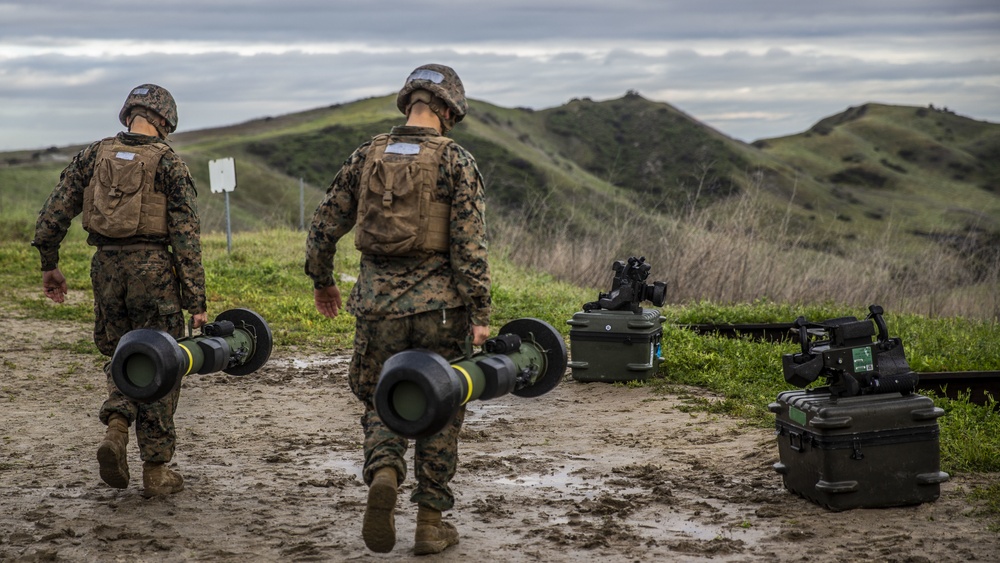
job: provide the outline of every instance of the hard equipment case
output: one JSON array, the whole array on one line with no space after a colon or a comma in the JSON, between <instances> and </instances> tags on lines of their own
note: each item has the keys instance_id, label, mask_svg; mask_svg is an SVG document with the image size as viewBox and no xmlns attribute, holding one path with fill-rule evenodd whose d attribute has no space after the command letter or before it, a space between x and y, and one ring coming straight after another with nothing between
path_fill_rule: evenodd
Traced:
<instances>
[{"instance_id":1,"label":"hard equipment case","mask_svg":"<svg viewBox=\"0 0 1000 563\"><path fill-rule=\"evenodd\" d=\"M661 355L662 325L666 319L655 309L644 309L639 313L628 310L600 310L577 312L567 323L572 327L570 331L570 365L574 380L586 382L599 381L610 382L644 380L656 374L663 359Z\"/></svg>"},{"instance_id":2,"label":"hard equipment case","mask_svg":"<svg viewBox=\"0 0 1000 563\"><path fill-rule=\"evenodd\" d=\"M776 432L779 449L779 462L773 465L788 490L831 510L901 506L934 501L940 496L940 483L947 481L950 476L940 470L939 428L937 420L945 412L935 406L930 398L916 394L887 393L837 398L825 386L814 389L781 392L769 408L776 416Z\"/></svg>"}]
</instances>

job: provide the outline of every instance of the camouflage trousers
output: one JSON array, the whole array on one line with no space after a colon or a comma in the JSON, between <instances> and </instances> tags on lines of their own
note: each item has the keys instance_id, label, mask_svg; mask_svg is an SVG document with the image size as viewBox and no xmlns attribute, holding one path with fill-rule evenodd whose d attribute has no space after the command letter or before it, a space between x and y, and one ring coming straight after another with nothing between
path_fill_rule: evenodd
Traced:
<instances>
[{"instance_id":1,"label":"camouflage trousers","mask_svg":"<svg viewBox=\"0 0 1000 563\"><path fill-rule=\"evenodd\" d=\"M401 484L406 475L406 465L404 457L408 447L408 440L395 434L382 423L374 407L374 393L383 364L392 355L411 348L424 348L437 353L449 360L462 355L462 347L470 329L469 314L464 308L415 314L398 319L380 320L357 319L353 357L349 373L349 383L354 394L364 403L365 411L361 418L364 435L364 461L363 476L365 483L370 485L376 471L384 467L394 468ZM454 504L454 496L449 486L457 468L458 454L458 438L465 415L465 406L462 406L444 429L434 435L414 441L414 476L417 483L411 496L412 502L441 511L450 510Z\"/></svg>"},{"instance_id":2,"label":"camouflage trousers","mask_svg":"<svg viewBox=\"0 0 1000 563\"><path fill-rule=\"evenodd\" d=\"M184 337L184 317L180 306L179 285L173 270L170 253L165 250L99 251L92 257L91 276L94 293L95 330L93 340L103 355L112 356L120 338L128 331L140 328L152 328L162 330L177 338ZM133 422L142 461L169 462L175 450L176 434L173 419L180 391L180 383L167 395L153 403L140 403L125 397L113 383L109 361L104 367L107 380L108 397L100 409L99 418L106 425L111 415L117 413L127 418L130 426Z\"/></svg>"}]
</instances>

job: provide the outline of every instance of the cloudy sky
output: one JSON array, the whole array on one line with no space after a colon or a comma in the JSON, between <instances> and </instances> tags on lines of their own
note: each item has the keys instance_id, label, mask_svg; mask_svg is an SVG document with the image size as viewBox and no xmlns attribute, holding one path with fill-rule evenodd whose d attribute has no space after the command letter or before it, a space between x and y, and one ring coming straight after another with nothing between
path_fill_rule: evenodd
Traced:
<instances>
[{"instance_id":1,"label":"cloudy sky","mask_svg":"<svg viewBox=\"0 0 1000 563\"><path fill-rule=\"evenodd\" d=\"M542 109L563 104L573 98L613 99L632 89L649 99L668 103L728 135L746 141L801 132L823 117L866 102L945 107L967 117L1000 123L1000 0L699 0L502 0L466 1L212 0L153 2L113 0L0 0L0 151L89 142L120 130L116 114L131 87L148 81L169 88L179 103L180 131L225 125L396 92L411 69L426 62L446 63L459 71L469 96L503 106Z\"/></svg>"}]
</instances>

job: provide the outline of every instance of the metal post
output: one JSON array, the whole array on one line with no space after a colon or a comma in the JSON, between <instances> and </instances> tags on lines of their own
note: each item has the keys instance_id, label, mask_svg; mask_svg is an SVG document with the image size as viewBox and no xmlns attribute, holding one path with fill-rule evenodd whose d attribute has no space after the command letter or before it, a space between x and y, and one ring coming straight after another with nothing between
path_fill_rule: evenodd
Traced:
<instances>
[{"instance_id":1,"label":"metal post","mask_svg":"<svg viewBox=\"0 0 1000 563\"><path fill-rule=\"evenodd\" d=\"M231 157L227 158L208 161L211 184L211 189L212 193L223 192L225 195L225 208L227 243L227 252L231 253L232 244L231 225L231 218L229 196L229 192L234 190L237 184L236 177L235 160Z\"/></svg>"},{"instance_id":2,"label":"metal post","mask_svg":"<svg viewBox=\"0 0 1000 563\"><path fill-rule=\"evenodd\" d=\"M225 208L226 222L227 244L227 253L231 253L232 243L231 228L230 213L229 192L227 191L223 193L225 193Z\"/></svg>"},{"instance_id":3,"label":"metal post","mask_svg":"<svg viewBox=\"0 0 1000 563\"><path fill-rule=\"evenodd\" d=\"M303 178L300 177L299 181L300 195L300 216L299 229L304 231L304 185Z\"/></svg>"}]
</instances>

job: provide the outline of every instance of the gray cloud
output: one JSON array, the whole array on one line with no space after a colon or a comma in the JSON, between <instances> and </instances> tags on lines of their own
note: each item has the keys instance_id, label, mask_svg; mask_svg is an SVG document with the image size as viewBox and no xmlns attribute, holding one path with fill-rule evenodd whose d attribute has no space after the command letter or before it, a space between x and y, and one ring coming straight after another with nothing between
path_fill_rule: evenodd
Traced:
<instances>
[{"instance_id":1,"label":"gray cloud","mask_svg":"<svg viewBox=\"0 0 1000 563\"><path fill-rule=\"evenodd\" d=\"M474 6L454 1L384 1L373 7L372 3L321 0L176 0L168 4L146 4L119 0L0 2L0 33L5 38L30 36L104 38L124 35L132 26L125 22L139 22L142 35L152 40L169 40L177 37L225 40L352 40L369 41L375 33L394 42L439 40L470 42L539 39L620 39L628 37L646 41L670 38L686 39L794 38L877 36L900 31L916 34L997 30L997 6L993 0L882 0L875 2L856 0L820 3L779 0L693 2L680 0L524 0L498 0Z\"/></svg>"},{"instance_id":2,"label":"gray cloud","mask_svg":"<svg viewBox=\"0 0 1000 563\"><path fill-rule=\"evenodd\" d=\"M650 99L669 103L729 135L747 141L799 132L823 117L865 102L945 106L973 118L1000 121L1000 6L994 1L889 0L880 2L794 3L782 0L700 2L624 0L619 2L498 0L472 8L443 1L365 3L297 0L269 1L178 0L164 7L112 0L0 3L0 150L83 143L118 130L117 111L131 86L152 81L172 90L180 106L180 131L217 126L392 93L413 66L432 61L453 65L463 78L471 97L510 107L548 108L578 97L609 99L634 89Z\"/></svg>"}]
</instances>

